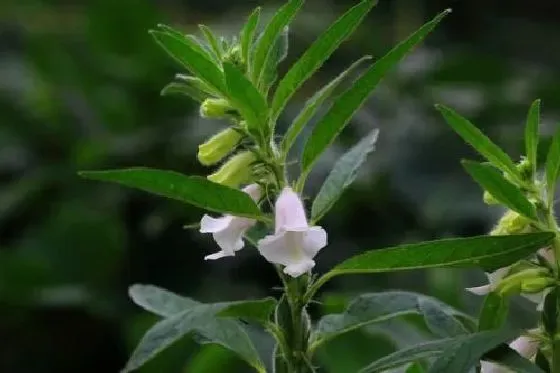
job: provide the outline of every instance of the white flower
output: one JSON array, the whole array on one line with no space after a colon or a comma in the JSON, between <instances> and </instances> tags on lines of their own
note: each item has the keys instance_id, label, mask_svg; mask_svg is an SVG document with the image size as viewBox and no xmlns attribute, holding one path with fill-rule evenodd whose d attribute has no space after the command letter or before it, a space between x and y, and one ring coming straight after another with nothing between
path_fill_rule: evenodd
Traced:
<instances>
[{"instance_id":1,"label":"white flower","mask_svg":"<svg viewBox=\"0 0 560 373\"><path fill-rule=\"evenodd\" d=\"M320 250L327 245L327 234L324 229L318 226L310 227L307 221L303 204L298 195L291 188L287 187L280 193L275 205L275 234L267 236L258 242L258 250L269 262L285 266L284 273L293 277L297 277L312 269L315 265L313 258Z\"/></svg>"},{"instance_id":2,"label":"white flower","mask_svg":"<svg viewBox=\"0 0 560 373\"><path fill-rule=\"evenodd\" d=\"M536 340L526 336L521 336L510 343L509 346L516 351L523 357L528 359L532 359L537 353L540 344ZM501 366L497 364L484 361L481 361L481 373L507 373L511 371Z\"/></svg>"},{"instance_id":3,"label":"white flower","mask_svg":"<svg viewBox=\"0 0 560 373\"><path fill-rule=\"evenodd\" d=\"M488 284L476 287L465 288L468 291L477 295L486 295L492 291L495 290L498 283L508 275L511 267L506 267L500 268L491 273L487 273L488 280ZM521 295L532 302L537 303L537 310L542 310L544 303L544 299L550 290L551 289L544 289L546 290L534 294L522 293ZM538 251L538 254L551 264L555 264L555 260L553 252L550 248L543 248Z\"/></svg>"},{"instance_id":4,"label":"white flower","mask_svg":"<svg viewBox=\"0 0 560 373\"><path fill-rule=\"evenodd\" d=\"M214 239L221 249L219 252L205 256L204 260L213 260L228 256L234 256L236 252L244 247L244 242L243 237L246 231L256 224L256 220L242 217L238 217L227 214L219 218L213 218L206 214L201 218L200 227L200 233L212 233ZM257 184L252 184L245 187L243 191L248 194L254 201L258 201L261 195L260 186Z\"/></svg>"}]
</instances>

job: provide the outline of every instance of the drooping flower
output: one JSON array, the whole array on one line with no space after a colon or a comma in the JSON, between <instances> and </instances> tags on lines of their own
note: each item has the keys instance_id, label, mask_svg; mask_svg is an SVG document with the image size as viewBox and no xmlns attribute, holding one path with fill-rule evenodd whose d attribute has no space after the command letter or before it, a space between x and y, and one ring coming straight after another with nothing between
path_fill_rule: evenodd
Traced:
<instances>
[{"instance_id":1,"label":"drooping flower","mask_svg":"<svg viewBox=\"0 0 560 373\"><path fill-rule=\"evenodd\" d=\"M204 260L213 260L228 256L234 256L236 252L244 247L244 242L243 237L246 231L255 225L256 221L252 219L242 217L238 217L227 214L219 218L214 218L206 214L201 218L200 227L200 233L212 233L214 239L220 248L219 252L205 256ZM242 189L255 201L259 201L261 193L260 186L257 184L251 184Z\"/></svg>"},{"instance_id":2,"label":"drooping flower","mask_svg":"<svg viewBox=\"0 0 560 373\"><path fill-rule=\"evenodd\" d=\"M249 182L252 176L251 164L256 161L256 157L251 151L244 151L234 155L228 160L214 173L208 176L207 179L214 182L232 187L237 188L242 184Z\"/></svg>"},{"instance_id":3,"label":"drooping flower","mask_svg":"<svg viewBox=\"0 0 560 373\"><path fill-rule=\"evenodd\" d=\"M539 346L538 341L530 337L526 336L521 336L516 339L509 344L510 348L514 349L516 351L523 357L527 359L532 359L537 353ZM484 361L481 361L481 373L507 373L511 371L499 365L498 364Z\"/></svg>"},{"instance_id":4,"label":"drooping flower","mask_svg":"<svg viewBox=\"0 0 560 373\"><path fill-rule=\"evenodd\" d=\"M327 245L327 234L324 229L318 226L309 226L302 201L299 197L290 187L286 187L279 196L275 204L275 233L262 239L258 243L258 250L269 262L285 266L283 272L293 277L297 277L312 269L315 265L313 258L321 249Z\"/></svg>"},{"instance_id":5,"label":"drooping flower","mask_svg":"<svg viewBox=\"0 0 560 373\"><path fill-rule=\"evenodd\" d=\"M236 148L237 145L239 144L243 137L241 133L231 128L228 128L221 131L199 146L198 155L198 159L200 163L207 166L215 164L220 161Z\"/></svg>"}]
</instances>

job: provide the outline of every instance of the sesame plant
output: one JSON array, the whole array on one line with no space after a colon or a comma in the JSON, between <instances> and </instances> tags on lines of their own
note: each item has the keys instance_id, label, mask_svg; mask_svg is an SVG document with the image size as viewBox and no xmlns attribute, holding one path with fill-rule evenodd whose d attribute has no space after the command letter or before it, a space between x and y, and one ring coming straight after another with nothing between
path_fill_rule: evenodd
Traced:
<instances>
[{"instance_id":1,"label":"sesame plant","mask_svg":"<svg viewBox=\"0 0 560 373\"><path fill-rule=\"evenodd\" d=\"M211 234L217 250L203 258L207 260L234 260L237 250L251 250L276 269L283 288L279 297L206 304L150 285L132 285L130 295L135 303L162 318L145 333L123 371L132 372L190 332L203 342L218 344L232 351L257 372L308 373L321 371L314 352L322 345L346 332L406 315L419 315L434 339L393 353L361 368L361 373L386 371L401 367L407 372L453 373L470 372L560 372L560 347L559 320L560 232L553 211L555 185L560 173L560 130L554 136L542 171L537 160L540 102L535 100L529 111L526 127L526 154L516 162L467 120L446 106L437 105L446 123L482 156L485 162L463 161L464 168L483 189L485 203L503 206L506 212L489 235L437 240L368 251L347 259L324 274L314 273L315 259L320 250L328 250L328 227L320 226L322 219L356 177L358 170L377 142L378 130L374 128L337 161L316 196L303 196L306 180L319 158L341 133L387 72L407 56L450 12L444 10L379 59L361 58L310 97L284 134L275 125L295 93L354 31L375 4L374 0L364 0L347 11L313 42L281 78L276 69L288 52L288 26L303 5L303 0L289 0L265 23L261 21L259 7L250 15L236 38L219 37L207 26L200 26L201 38L161 25L151 32L155 40L184 70L163 90L163 94L182 94L200 103L200 116L223 120L224 128L199 146L198 161L212 170L208 176L188 176L172 171L143 168L81 172L82 177L121 184L206 209L198 227L201 234ZM343 311L311 320L307 309L325 283L338 276L378 273L437 267L481 268L488 273L489 284L467 290L485 297L479 317L475 319L430 296L402 291L359 294ZM510 296L522 295L535 302L541 321L531 330L514 330L506 324ZM259 355L247 327L258 326L273 338L276 346L267 358ZM291 151L297 138L322 106L329 106L306 138L301 152ZM339 85L357 75L345 91Z\"/></svg>"}]
</instances>

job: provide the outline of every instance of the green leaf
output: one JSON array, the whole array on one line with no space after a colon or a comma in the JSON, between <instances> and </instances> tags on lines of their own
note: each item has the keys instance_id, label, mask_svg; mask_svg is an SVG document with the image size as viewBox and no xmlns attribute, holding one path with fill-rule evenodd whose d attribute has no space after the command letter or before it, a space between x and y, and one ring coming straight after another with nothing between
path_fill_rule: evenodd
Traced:
<instances>
[{"instance_id":1,"label":"green leaf","mask_svg":"<svg viewBox=\"0 0 560 373\"><path fill-rule=\"evenodd\" d=\"M547 373L551 373L550 363L549 362L547 357L543 354L541 350L539 350L536 355L535 358L535 363L543 372Z\"/></svg>"},{"instance_id":2,"label":"green leaf","mask_svg":"<svg viewBox=\"0 0 560 373\"><path fill-rule=\"evenodd\" d=\"M251 59L250 61L251 53L250 54L253 43L255 32L259 22L261 8L257 7L251 14L248 19L243 28L240 34L241 51L243 60L247 66L251 66Z\"/></svg>"},{"instance_id":3,"label":"green leaf","mask_svg":"<svg viewBox=\"0 0 560 373\"><path fill-rule=\"evenodd\" d=\"M416 363L413 363L407 367L405 373L425 373L425 371L420 364Z\"/></svg>"},{"instance_id":4,"label":"green leaf","mask_svg":"<svg viewBox=\"0 0 560 373\"><path fill-rule=\"evenodd\" d=\"M249 131L253 133L261 133L267 126L268 107L264 98L261 94L245 76L231 63L224 63L224 69L228 90L228 94L231 99L233 104L239 111L246 121Z\"/></svg>"},{"instance_id":5,"label":"green leaf","mask_svg":"<svg viewBox=\"0 0 560 373\"><path fill-rule=\"evenodd\" d=\"M478 331L482 331L500 329L504 326L508 315L509 307L509 299L505 298L494 292L490 292L486 296L479 316Z\"/></svg>"},{"instance_id":6,"label":"green leaf","mask_svg":"<svg viewBox=\"0 0 560 373\"><path fill-rule=\"evenodd\" d=\"M461 314L438 301L428 298L424 298L419 300L418 306L421 314L423 315L425 323L431 332L437 336L443 338L456 336L466 334L468 331L462 323L453 316Z\"/></svg>"},{"instance_id":7,"label":"green leaf","mask_svg":"<svg viewBox=\"0 0 560 373\"><path fill-rule=\"evenodd\" d=\"M195 89L199 90L204 93L205 93L209 96L220 96L219 92L212 88L206 83L200 79L196 77L183 74L176 74L176 79L177 79L186 84L193 87Z\"/></svg>"},{"instance_id":8,"label":"green leaf","mask_svg":"<svg viewBox=\"0 0 560 373\"><path fill-rule=\"evenodd\" d=\"M196 101L201 103L210 96L204 92L186 83L178 82L172 82L163 88L161 92L161 96L174 95L185 95Z\"/></svg>"},{"instance_id":9,"label":"green leaf","mask_svg":"<svg viewBox=\"0 0 560 373\"><path fill-rule=\"evenodd\" d=\"M369 251L346 260L318 279L308 291L307 296L312 296L316 290L331 278L341 275L391 272L405 270L441 267L481 267L488 271L507 266L514 262L526 257L543 247L549 245L555 237L554 233L548 232L502 236L485 236L445 239L414 244L408 244L396 247Z\"/></svg>"},{"instance_id":10,"label":"green leaf","mask_svg":"<svg viewBox=\"0 0 560 373\"><path fill-rule=\"evenodd\" d=\"M180 38L174 35L164 32L151 30L151 34L159 45L172 57L186 68L192 73L204 81L214 89L221 93L225 93L226 89L224 79L222 72L214 62L209 59L199 51L185 38Z\"/></svg>"},{"instance_id":11,"label":"green leaf","mask_svg":"<svg viewBox=\"0 0 560 373\"><path fill-rule=\"evenodd\" d=\"M471 176L482 188L490 193L496 200L510 209L532 220L538 220L536 209L534 205L526 198L519 188L504 178L501 172L492 166L487 164L482 164L470 161L462 161L462 165Z\"/></svg>"},{"instance_id":12,"label":"green leaf","mask_svg":"<svg viewBox=\"0 0 560 373\"><path fill-rule=\"evenodd\" d=\"M282 140L281 147L285 153L287 153L304 127L316 113L325 100L329 98L343 80L363 62L371 59L371 56L365 56L351 64L347 69L340 74L334 79L318 91L305 103L301 111L292 123Z\"/></svg>"},{"instance_id":13,"label":"green leaf","mask_svg":"<svg viewBox=\"0 0 560 373\"><path fill-rule=\"evenodd\" d=\"M219 344L236 353L259 371L264 373L264 367L247 334L238 320L217 318L221 316L247 318L263 316L265 311L256 311L255 307L259 306L270 309L270 304L275 302L271 297L258 301L243 301L227 303L204 304L151 285L132 285L129 290L129 294L136 304L151 312L166 318L153 326L144 336L126 366L124 373L138 368L185 335L191 332L197 333L206 341Z\"/></svg>"},{"instance_id":14,"label":"green leaf","mask_svg":"<svg viewBox=\"0 0 560 373\"><path fill-rule=\"evenodd\" d=\"M454 338L445 338L447 339L436 340L418 344L395 352L379 359L367 366L361 369L358 373L367 373L382 372L411 362L436 357L447 347L454 342Z\"/></svg>"},{"instance_id":15,"label":"green leaf","mask_svg":"<svg viewBox=\"0 0 560 373\"><path fill-rule=\"evenodd\" d=\"M226 317L244 319L253 320L261 323L268 322L270 317L276 306L276 301L273 297L268 297L263 299L247 301L235 302L225 308L216 314L219 317Z\"/></svg>"},{"instance_id":16,"label":"green leaf","mask_svg":"<svg viewBox=\"0 0 560 373\"><path fill-rule=\"evenodd\" d=\"M252 57L252 61L250 67L252 82L258 86L261 86L263 72L270 56L272 50L278 37L295 16L300 8L303 4L304 0L291 0L278 10L269 22L258 39L254 48L254 53Z\"/></svg>"},{"instance_id":17,"label":"green leaf","mask_svg":"<svg viewBox=\"0 0 560 373\"><path fill-rule=\"evenodd\" d=\"M288 56L288 47L289 43L288 38L289 28L287 25L276 40L263 69L262 75L259 84L259 88L264 94L268 95L268 91L277 79L278 75L277 71L278 65Z\"/></svg>"},{"instance_id":18,"label":"green leaf","mask_svg":"<svg viewBox=\"0 0 560 373\"><path fill-rule=\"evenodd\" d=\"M151 285L134 284L129 289L129 295L134 302L134 303L148 311L163 317L169 317L180 313L186 310L201 304L201 303L186 297L181 296L164 289Z\"/></svg>"},{"instance_id":19,"label":"green leaf","mask_svg":"<svg viewBox=\"0 0 560 373\"><path fill-rule=\"evenodd\" d=\"M199 28L203 34L207 42L215 56L218 61L221 61L223 52L220 43L210 28L204 25L199 25Z\"/></svg>"},{"instance_id":20,"label":"green leaf","mask_svg":"<svg viewBox=\"0 0 560 373\"><path fill-rule=\"evenodd\" d=\"M475 333L464 337L460 337L450 344L434 362L427 373L469 373L479 362L484 354L503 343L511 340L518 335L518 331L504 330L496 330L494 331L487 331Z\"/></svg>"},{"instance_id":21,"label":"green leaf","mask_svg":"<svg viewBox=\"0 0 560 373\"><path fill-rule=\"evenodd\" d=\"M484 354L482 358L483 360L495 363L509 371L517 373L545 373L539 367L520 355L518 352L510 348L507 344L503 343L496 348Z\"/></svg>"},{"instance_id":22,"label":"green leaf","mask_svg":"<svg viewBox=\"0 0 560 373\"><path fill-rule=\"evenodd\" d=\"M377 2L376 0L366 0L353 7L343 15L324 32L305 52L297 62L293 65L280 82L274 96L272 103L272 121L275 121L289 100L298 89L313 73L319 69L322 65L346 38L350 36L361 23L363 19Z\"/></svg>"},{"instance_id":23,"label":"green leaf","mask_svg":"<svg viewBox=\"0 0 560 373\"><path fill-rule=\"evenodd\" d=\"M357 175L360 166L365 162L367 155L373 151L379 133L378 129L374 129L357 144L353 147L338 160L322 186L312 205L312 221L317 222L328 212L340 197L346 188L353 182Z\"/></svg>"},{"instance_id":24,"label":"green leaf","mask_svg":"<svg viewBox=\"0 0 560 373\"><path fill-rule=\"evenodd\" d=\"M304 175L308 174L312 166L323 152L335 139L362 105L387 72L397 64L417 45L422 41L450 11L446 10L438 15L415 32L407 39L399 44L369 68L333 105L322 119L316 125L305 145L302 156L302 169Z\"/></svg>"},{"instance_id":25,"label":"green leaf","mask_svg":"<svg viewBox=\"0 0 560 373\"><path fill-rule=\"evenodd\" d=\"M538 161L537 158L537 153L539 138L540 107L541 100L535 100L532 104L529 110L526 122L525 133L525 139L526 155L532 167L532 177L534 178L536 174Z\"/></svg>"},{"instance_id":26,"label":"green leaf","mask_svg":"<svg viewBox=\"0 0 560 373\"><path fill-rule=\"evenodd\" d=\"M556 334L558 322L560 308L558 306L559 301L558 296L558 288L554 288L545 296L544 302L543 311L541 315L542 323L545 330L550 336L554 336Z\"/></svg>"},{"instance_id":27,"label":"green leaf","mask_svg":"<svg viewBox=\"0 0 560 373\"><path fill-rule=\"evenodd\" d=\"M465 317L464 314L441 302L434 298L419 294L400 291L390 291L381 293L363 294L354 299L342 313L326 315L320 320L311 337L311 351L325 342L339 335L365 326L370 324L382 322L398 317L411 314L419 314L423 316L427 325L439 335L454 335L465 333L465 328L453 317L458 316Z\"/></svg>"},{"instance_id":28,"label":"green leaf","mask_svg":"<svg viewBox=\"0 0 560 373\"><path fill-rule=\"evenodd\" d=\"M216 212L229 213L239 216L263 220L264 218L256 204L247 194L220 184L211 182L204 178L197 176L186 176L176 172L146 168L132 168L130 169L99 171L83 171L78 174L83 177L94 180L113 182L197 206L201 208Z\"/></svg>"},{"instance_id":29,"label":"green leaf","mask_svg":"<svg viewBox=\"0 0 560 373\"><path fill-rule=\"evenodd\" d=\"M201 304L167 318L157 323L146 333L133 353L122 373L129 372L138 368L190 332L197 332L205 339L223 346L235 352L259 372L265 372L265 368L249 338L241 326L236 320L228 319L219 319L215 317L216 312L223 308L225 304Z\"/></svg>"},{"instance_id":30,"label":"green leaf","mask_svg":"<svg viewBox=\"0 0 560 373\"><path fill-rule=\"evenodd\" d=\"M446 121L453 129L459 135L478 152L496 167L519 180L521 179L520 174L510 157L487 137L476 127L470 122L451 109L443 105L436 105L436 107L441 113Z\"/></svg>"},{"instance_id":31,"label":"green leaf","mask_svg":"<svg viewBox=\"0 0 560 373\"><path fill-rule=\"evenodd\" d=\"M546 162L547 197L549 202L549 206L553 206L555 187L556 189L556 184L560 175L560 128L554 136L551 144L549 150Z\"/></svg>"}]
</instances>

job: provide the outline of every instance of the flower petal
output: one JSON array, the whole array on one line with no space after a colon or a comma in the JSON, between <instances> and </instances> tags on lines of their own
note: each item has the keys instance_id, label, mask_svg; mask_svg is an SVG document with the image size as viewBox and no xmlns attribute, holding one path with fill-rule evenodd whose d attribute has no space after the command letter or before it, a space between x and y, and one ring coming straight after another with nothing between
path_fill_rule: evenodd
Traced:
<instances>
[{"instance_id":1,"label":"flower petal","mask_svg":"<svg viewBox=\"0 0 560 373\"><path fill-rule=\"evenodd\" d=\"M303 249L308 257L312 258L323 248L327 245L327 234L325 230L320 227L316 226L310 228L305 234L303 244Z\"/></svg>"},{"instance_id":2,"label":"flower petal","mask_svg":"<svg viewBox=\"0 0 560 373\"><path fill-rule=\"evenodd\" d=\"M479 295L485 295L491 292L491 287L489 284L481 286L466 288L466 290L474 294Z\"/></svg>"},{"instance_id":3,"label":"flower petal","mask_svg":"<svg viewBox=\"0 0 560 373\"><path fill-rule=\"evenodd\" d=\"M213 233L221 231L227 229L234 217L228 215L218 218L213 218L209 215L205 214L201 220L200 225L200 233Z\"/></svg>"},{"instance_id":4,"label":"flower petal","mask_svg":"<svg viewBox=\"0 0 560 373\"><path fill-rule=\"evenodd\" d=\"M289 187L285 187L277 199L275 206L275 231L278 233L283 230L290 231L302 231L307 229L308 225L303 204L299 196Z\"/></svg>"},{"instance_id":5,"label":"flower petal","mask_svg":"<svg viewBox=\"0 0 560 373\"><path fill-rule=\"evenodd\" d=\"M219 251L219 252L205 256L204 259L207 260L214 260L222 258L228 256L232 256L234 255L229 255L223 251Z\"/></svg>"},{"instance_id":6,"label":"flower petal","mask_svg":"<svg viewBox=\"0 0 560 373\"><path fill-rule=\"evenodd\" d=\"M520 355L528 359L532 358L538 352L539 342L532 338L525 336L520 336L520 337L511 342L509 346L513 349L517 351Z\"/></svg>"},{"instance_id":7,"label":"flower petal","mask_svg":"<svg viewBox=\"0 0 560 373\"><path fill-rule=\"evenodd\" d=\"M255 183L253 184L248 185L241 190L246 193L256 202L261 198L261 186Z\"/></svg>"},{"instance_id":8,"label":"flower petal","mask_svg":"<svg viewBox=\"0 0 560 373\"><path fill-rule=\"evenodd\" d=\"M234 255L234 252L239 250L244 247L243 235L249 228L255 224L255 220L244 218L234 217L230 222L227 228L213 233L214 240L215 240L219 247L229 255Z\"/></svg>"},{"instance_id":9,"label":"flower petal","mask_svg":"<svg viewBox=\"0 0 560 373\"><path fill-rule=\"evenodd\" d=\"M300 261L289 265L284 268L283 272L291 276L292 277L298 277L312 269L315 265L315 262L311 259L310 259L305 258Z\"/></svg>"},{"instance_id":10,"label":"flower petal","mask_svg":"<svg viewBox=\"0 0 560 373\"><path fill-rule=\"evenodd\" d=\"M268 261L275 264L287 265L292 262L287 254L286 249L286 241L284 236L285 232L275 235L269 235L258 241L258 249L261 255Z\"/></svg>"}]
</instances>

